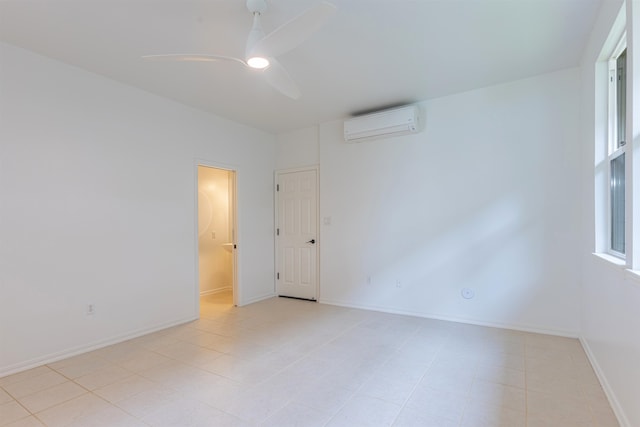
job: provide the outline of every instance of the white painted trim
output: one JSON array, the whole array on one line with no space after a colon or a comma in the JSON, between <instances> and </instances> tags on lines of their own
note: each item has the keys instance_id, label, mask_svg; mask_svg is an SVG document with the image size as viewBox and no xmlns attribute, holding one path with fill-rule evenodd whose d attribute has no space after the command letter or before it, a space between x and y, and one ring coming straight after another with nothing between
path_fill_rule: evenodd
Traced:
<instances>
[{"instance_id":1,"label":"white painted trim","mask_svg":"<svg viewBox=\"0 0 640 427\"><path fill-rule=\"evenodd\" d=\"M598 363L597 360L590 347L587 340L579 336L579 340L595 373L616 416L621 427L632 427L628 419L613 390Z\"/></svg>"},{"instance_id":2,"label":"white painted trim","mask_svg":"<svg viewBox=\"0 0 640 427\"><path fill-rule=\"evenodd\" d=\"M608 92L607 139L606 148L607 194L606 201L607 227L606 239L607 243L606 248L607 253L615 257L625 260L631 249L631 227L625 227L625 242L624 253L618 252L611 247L612 239L612 219L611 215L612 193L610 188L611 178L611 161L623 155L625 156L625 219L631 218L632 212L632 204L628 203L631 198L631 156L628 155L631 138L629 138L631 125L631 121L627 121L626 132L624 139L627 143L623 146L615 148L621 136L617 135L618 104L617 99L617 61L618 57L626 47L626 30L622 35L608 61L608 81L607 88ZM625 82L627 105L629 105L630 89L628 74ZM625 107L625 119L628 120L630 116L629 108ZM630 224L629 220L624 223Z\"/></svg>"},{"instance_id":3,"label":"white painted trim","mask_svg":"<svg viewBox=\"0 0 640 427\"><path fill-rule=\"evenodd\" d=\"M274 279L274 287L273 289L274 295L277 295L277 280L276 276L278 271L278 256L279 252L278 247L278 240L275 231L278 227L279 215L278 207L279 208L278 192L275 190L278 183L278 178L280 174L312 171L316 171L316 260L316 281L315 300L319 302L320 296L320 257L321 247L320 208L320 166L317 164L301 167L275 170L274 175L274 181L273 185L274 193Z\"/></svg>"},{"instance_id":4,"label":"white painted trim","mask_svg":"<svg viewBox=\"0 0 640 427\"><path fill-rule=\"evenodd\" d=\"M191 322L198 319L198 317L189 317L171 322L164 323L148 328L144 328L102 340L96 341L89 344L71 348L39 357L15 364L4 367L0 367L0 377L2 377L65 359L129 340L135 338L183 324Z\"/></svg>"},{"instance_id":5,"label":"white painted trim","mask_svg":"<svg viewBox=\"0 0 640 427\"><path fill-rule=\"evenodd\" d=\"M622 3L613 24L601 49L598 59L598 61L604 61L608 60L615 50L619 42L626 30L626 25L627 21L626 14L626 8L624 3Z\"/></svg>"},{"instance_id":6,"label":"white painted trim","mask_svg":"<svg viewBox=\"0 0 640 427\"><path fill-rule=\"evenodd\" d=\"M609 33L601 49L596 65L596 108L599 109L605 106L598 103L607 100L601 124L596 113L596 127L602 125L606 131L605 139L600 140L597 136L594 141L596 152L602 149L604 156L601 163L605 173L605 178L598 178L597 170L600 166L600 160L596 154L596 172L594 182L596 198L595 202L596 224L595 245L597 250L615 257L632 260L633 255L632 240L632 226L625 227L625 253L620 253L611 249L612 220L611 215L611 160L625 153L625 218L630 219L632 215L632 205L627 201L632 200L632 161L627 153L631 151L631 116L632 110L628 107L631 99L631 84L627 75L627 125L625 139L626 145L615 150L618 138L615 134L616 126L616 80L617 70L616 61L618 57L627 46L627 29L626 8L623 4ZM606 88L606 97L598 101L598 91L601 84ZM601 76L598 72L597 68L600 63L606 65L606 70ZM602 185L603 193L599 196L598 187ZM598 79L606 76L606 87L604 82Z\"/></svg>"},{"instance_id":7,"label":"white painted trim","mask_svg":"<svg viewBox=\"0 0 640 427\"><path fill-rule=\"evenodd\" d=\"M274 293L271 293L250 299L244 302L242 305L243 306L255 303L272 298L276 297L278 296Z\"/></svg>"},{"instance_id":8,"label":"white painted trim","mask_svg":"<svg viewBox=\"0 0 640 427\"><path fill-rule=\"evenodd\" d=\"M625 271L625 280L631 282L632 285L636 286L640 286L640 271L637 270L627 269Z\"/></svg>"},{"instance_id":9,"label":"white painted trim","mask_svg":"<svg viewBox=\"0 0 640 427\"><path fill-rule=\"evenodd\" d=\"M626 268L626 260L619 258L608 253L598 253L596 252L591 254L598 259L605 262L605 264L609 266L618 270Z\"/></svg>"},{"instance_id":10,"label":"white painted trim","mask_svg":"<svg viewBox=\"0 0 640 427\"><path fill-rule=\"evenodd\" d=\"M429 313L415 312L410 310L398 309L370 305L354 304L323 299L318 301L323 304L387 313L411 316L429 319L448 321L458 323L481 326L503 329L557 336L577 339L579 335L577 331L548 329L527 325L521 325L493 322L488 322L465 318L450 316L445 316L434 313Z\"/></svg>"},{"instance_id":11,"label":"white painted trim","mask_svg":"<svg viewBox=\"0 0 640 427\"><path fill-rule=\"evenodd\" d=\"M240 232L238 209L239 204L238 185L239 168L234 168L231 176L232 206L232 223L234 227L232 235L232 241L233 245L232 250L232 294L232 301L234 306L238 306L242 295L242 290L239 279L239 250L238 248Z\"/></svg>"},{"instance_id":12,"label":"white painted trim","mask_svg":"<svg viewBox=\"0 0 640 427\"><path fill-rule=\"evenodd\" d=\"M202 291L200 293L201 298L202 296L213 295L233 290L233 286L225 286L225 287Z\"/></svg>"}]
</instances>

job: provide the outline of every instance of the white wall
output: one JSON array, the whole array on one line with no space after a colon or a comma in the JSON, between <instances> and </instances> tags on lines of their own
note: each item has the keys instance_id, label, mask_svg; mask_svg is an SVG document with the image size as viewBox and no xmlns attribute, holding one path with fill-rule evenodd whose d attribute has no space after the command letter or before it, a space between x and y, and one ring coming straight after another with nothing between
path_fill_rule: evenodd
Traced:
<instances>
[{"instance_id":1,"label":"white wall","mask_svg":"<svg viewBox=\"0 0 640 427\"><path fill-rule=\"evenodd\" d=\"M321 225L321 276L320 301L329 303L576 336L579 328L579 305L578 268L580 169L578 132L580 77L578 68L420 103L426 118L424 133L357 144L343 142L341 120L320 125L321 218L331 217L331 225ZM475 290L475 299L463 299L460 292L464 287Z\"/></svg>"},{"instance_id":2,"label":"white wall","mask_svg":"<svg viewBox=\"0 0 640 427\"><path fill-rule=\"evenodd\" d=\"M197 317L196 248L196 159L237 168L240 303L247 303L273 294L273 208L272 175L275 164L275 136L203 113L8 45L0 45L0 375L94 346ZM96 313L91 317L84 314L88 303L95 304Z\"/></svg>"},{"instance_id":3,"label":"white wall","mask_svg":"<svg viewBox=\"0 0 640 427\"><path fill-rule=\"evenodd\" d=\"M276 152L276 167L278 170L313 165L317 165L319 161L318 140L318 126L313 126L305 128L283 133L277 135Z\"/></svg>"},{"instance_id":4,"label":"white wall","mask_svg":"<svg viewBox=\"0 0 640 427\"><path fill-rule=\"evenodd\" d=\"M606 82L596 80L595 65L622 2L618 1L604 2L583 59L582 74L582 108L580 153L582 157L582 179L584 186L581 205L582 209L583 238L581 248L582 268L581 323L581 339L599 376L622 425L628 427L640 425L640 370L637 365L640 358L640 317L638 311L640 304L640 280L620 266L615 265L592 254L595 249L595 231L597 227L594 211L596 204L595 177L594 173L596 161L594 141L606 132L603 121L607 105L596 104L595 94L598 90L606 103ZM637 63L638 42L634 43L639 34L627 38L628 52ZM630 2L636 12L627 15L627 25L638 28L637 2ZM635 66L634 79L640 78L640 69ZM633 146L637 152L638 135L634 135ZM595 111L601 111L597 120ZM603 194L599 187L598 194Z\"/></svg>"}]
</instances>

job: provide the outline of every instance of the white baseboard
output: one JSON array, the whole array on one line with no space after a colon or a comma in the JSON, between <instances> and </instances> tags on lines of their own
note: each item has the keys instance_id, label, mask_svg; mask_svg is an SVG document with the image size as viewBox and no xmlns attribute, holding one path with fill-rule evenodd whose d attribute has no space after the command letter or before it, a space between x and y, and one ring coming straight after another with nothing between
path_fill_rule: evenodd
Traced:
<instances>
[{"instance_id":1,"label":"white baseboard","mask_svg":"<svg viewBox=\"0 0 640 427\"><path fill-rule=\"evenodd\" d=\"M577 339L580 335L575 331L559 330L542 328L534 326L502 323L479 321L479 320L440 315L435 313L414 312L414 311L369 305L365 305L348 303L323 299L320 299L319 302L325 304L380 312L418 317L430 319L448 321L458 323L468 324L496 328L558 336Z\"/></svg>"},{"instance_id":2,"label":"white baseboard","mask_svg":"<svg viewBox=\"0 0 640 427\"><path fill-rule=\"evenodd\" d=\"M252 304L258 302L278 296L274 293L270 293L257 297L255 297L245 301L239 302L238 306L242 306Z\"/></svg>"},{"instance_id":3,"label":"white baseboard","mask_svg":"<svg viewBox=\"0 0 640 427\"><path fill-rule=\"evenodd\" d=\"M197 317L191 317L160 324L152 327L139 329L103 340L96 341L88 344L71 348L32 359L8 366L0 367L0 378L9 375L54 362L108 346L122 342L148 334L182 324L190 322L197 319Z\"/></svg>"},{"instance_id":4,"label":"white baseboard","mask_svg":"<svg viewBox=\"0 0 640 427\"><path fill-rule=\"evenodd\" d=\"M616 416L621 427L632 427L625 413L608 381L588 343L582 336L579 340L591 364L612 408Z\"/></svg>"},{"instance_id":5,"label":"white baseboard","mask_svg":"<svg viewBox=\"0 0 640 427\"><path fill-rule=\"evenodd\" d=\"M225 286L225 287L208 290L202 291L200 292L200 296L214 295L215 294L231 291L233 290L232 286Z\"/></svg>"}]
</instances>

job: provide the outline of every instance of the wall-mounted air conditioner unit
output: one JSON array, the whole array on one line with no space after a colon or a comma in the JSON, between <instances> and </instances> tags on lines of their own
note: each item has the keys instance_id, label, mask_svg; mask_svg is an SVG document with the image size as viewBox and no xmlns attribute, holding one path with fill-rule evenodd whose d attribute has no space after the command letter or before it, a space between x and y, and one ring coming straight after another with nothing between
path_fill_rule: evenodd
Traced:
<instances>
[{"instance_id":1,"label":"wall-mounted air conditioner unit","mask_svg":"<svg viewBox=\"0 0 640 427\"><path fill-rule=\"evenodd\" d=\"M344 121L344 139L348 142L360 142L374 139L383 138L419 132L419 111L417 105L409 105L355 117Z\"/></svg>"}]
</instances>

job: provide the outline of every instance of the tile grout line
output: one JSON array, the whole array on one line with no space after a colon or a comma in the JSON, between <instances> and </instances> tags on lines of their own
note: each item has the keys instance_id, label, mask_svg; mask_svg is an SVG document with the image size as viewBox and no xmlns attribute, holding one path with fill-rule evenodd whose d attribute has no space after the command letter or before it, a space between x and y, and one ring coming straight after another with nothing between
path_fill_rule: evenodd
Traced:
<instances>
[{"instance_id":1,"label":"tile grout line","mask_svg":"<svg viewBox=\"0 0 640 427\"><path fill-rule=\"evenodd\" d=\"M405 409L408 402L418 386L420 384L431 368L435 359L436 359L439 353L441 353L445 343L442 343L438 349L432 357L425 372L420 376L420 378L413 387L410 392L401 406L400 410L394 419L391 425L393 426L397 421L398 418L404 409ZM419 331L415 331L413 335L417 335Z\"/></svg>"},{"instance_id":2,"label":"tile grout line","mask_svg":"<svg viewBox=\"0 0 640 427\"><path fill-rule=\"evenodd\" d=\"M44 425L47 425L38 414L67 403L75 399L84 395L90 394L102 400L112 406L114 406L111 402L107 401L94 393L81 384L78 383L73 379L55 369L47 364L41 366L47 367L50 371L59 375L67 380L65 382L53 385L21 397L20 399L32 396L38 393L49 390L60 385L67 383L71 383L83 389L85 392L77 396L72 397L36 412L32 411L22 404L22 402L3 387L1 387L13 400L15 402L23 408L29 415L16 421L24 420L32 416ZM24 380L32 379L48 374L44 373Z\"/></svg>"},{"instance_id":3,"label":"tile grout line","mask_svg":"<svg viewBox=\"0 0 640 427\"><path fill-rule=\"evenodd\" d=\"M325 361L328 362L309 366L318 366L314 370L315 374L310 377L313 381L319 381L323 378L328 378L333 371L332 370L322 369L322 366L329 366L338 370L334 373L338 374L342 372L354 381L349 383L343 383L352 385L347 387L350 393L347 397L345 393L346 401L340 405L336 405L334 409L332 409L333 413L324 423L325 426L336 420L337 415L344 410L345 407L354 401L355 397L359 394L366 395L366 384L371 381L371 379L383 371L386 364L395 357L399 355L402 348L406 348L407 344L418 339L421 334L421 331L428 332L428 330L421 324L410 333L396 340L394 334L406 327L413 328L412 324L407 323L407 327L394 322L385 327L383 322L387 322L388 318L380 318L373 316L352 316L348 315L344 316L337 316L340 318L333 319L338 321L324 323L322 330L326 333L319 333L317 336L321 338L316 340L316 336L312 340L308 341L314 344L320 343L317 345L303 345L295 346L290 348L291 351L286 353L287 356L293 356L293 358L288 357L282 359L284 360L290 361L283 366L278 363L274 366L275 370L269 369L263 371L257 372L258 376L253 378L257 379L258 381L254 383L249 378L247 383L239 382L233 379L229 379L235 383L241 384L242 388L250 390L261 386L262 385L272 384L272 388L266 388L261 391L267 391L271 390L279 392L284 397L282 406L272 412L264 412L265 416L259 416L253 421L248 421L252 424L262 425L277 414L280 410L295 401L295 392L292 390L296 390L304 385L299 381L286 381L292 379L285 376L281 379L277 379L271 382L274 378L292 368L297 363L308 358L321 349L328 349L329 353L325 352L319 355L326 357L318 359L319 362ZM95 393L96 391L109 385L115 384L122 380L136 376L143 378L153 384L153 385L175 391L178 398L184 398L191 396L188 392L189 385L185 383L184 391L172 388L170 383L166 384L140 374L140 368L134 371L121 366L122 360L115 363L112 359L107 359L96 353L96 357L108 363L107 364L96 369L86 374L80 376L75 379L70 378L69 376L48 365L41 365L46 367L46 371L40 373L33 377L27 377L20 381L15 381L11 384L23 381L32 381L34 383L48 384L49 380L55 380L57 379L51 377L47 379L36 380L37 378L48 374L52 372L60 376L57 380L64 380L62 383L49 386L30 393L20 398L24 400L24 399L57 387L60 387L67 383L73 384L82 390L76 390L73 392L78 392L82 391L81 395L66 400L62 402L59 402L54 405L39 411L38 413L34 413L27 408L17 399L3 387L0 387L0 390L4 391L10 399L8 403L13 402L17 403L16 410L19 414L17 410L18 406L24 409L28 415L15 421L23 420L31 416L36 420L42 421L38 414L66 403L81 396L92 395L100 400L105 402L111 408L115 408L145 425L151 425L151 422L146 422L141 418L112 402ZM539 393L543 393L535 391L544 385L546 390L546 382L535 381L536 378L535 374L544 366L537 363L541 360L545 361L548 357L551 362L556 369L566 369L565 364L559 362L565 362L565 360L560 358L561 353L568 353L573 370L570 372L571 378L575 378L571 384L580 386L580 393L582 400L581 407L588 406L587 413L574 417L578 420L587 415L592 423L596 423L596 408L600 408L594 404L600 403L599 397L595 394L592 394L594 397L592 401L587 394L591 392L591 388L588 388L588 384L582 379L584 377L591 381L586 375L586 370L583 376L583 369L578 370L579 361L577 352L575 355L571 352L574 348L566 346L564 342L548 341L543 341L536 336L528 337L524 336L522 353L524 372L523 374L524 378L524 418L525 416L524 425L527 426L531 426L535 423L534 420L530 420L530 412L532 407L535 409L538 405L534 404L538 401L533 401L534 405L530 405L530 400L529 398L532 392L535 392L534 397ZM423 354L427 353L431 354L430 360L421 374L410 377L412 382L414 378L418 378L413 385L406 383L407 387L403 387L402 393L399 393L401 395L408 391L401 404L397 404L397 394L381 393L372 393L370 397L376 400L371 400L370 404L375 406L377 401L394 403L400 408L393 418L390 417L390 425L394 425L398 422L400 414L407 408L407 405L418 388L421 382L428 376L429 372L435 372L434 369L435 364L439 357L446 356L448 351L453 351L453 354L458 354L455 352L464 352L476 348L472 345L466 345L469 337L466 333L466 329L462 329L458 330L443 330L444 333L435 337L430 337L426 335L423 341L427 343L434 340L437 346L426 346L427 351L416 353L416 358L406 359L402 358L408 363L418 361ZM158 336L158 342L163 344L159 346L152 340L138 343L136 339L128 340L126 341L131 341L133 345L131 348L134 352L139 349L150 354L155 354L163 357L168 362L174 362L178 365L194 370L194 374L205 373L217 376L221 378L229 378L224 375L210 371L202 367L191 364L191 359L188 357L190 353L184 353L188 356L184 358L184 360L177 359L176 356L170 356L160 353L160 351L168 346L181 343L188 343L196 348L197 351L201 350L216 351L198 344L183 340L182 336L186 337L191 332L184 330L185 334L182 334L183 330L181 329L175 329L177 335L173 336L171 332L172 329L168 329L166 333ZM494 374L491 378L495 380L483 380L483 370L481 360L485 360L476 357L476 362L473 366L473 375L469 386L464 395L460 398L464 400L464 406L462 409L460 417L456 425L460 426L465 425L468 419L465 420L465 415L471 413L469 412L472 403L471 399L473 395L473 388L476 384L480 384L484 381L494 382L504 387L512 387L508 384L512 384L514 379L510 376L504 377L498 377ZM128 373L125 378L121 378L114 381L91 390L76 381L80 379L98 372L109 369L111 367L121 368L124 373ZM266 347L271 348L267 353L256 356L255 360L233 355L229 353L220 353L223 355L227 355L235 359L251 362L256 362L262 360L266 362L270 361L273 363L262 363L266 366L271 366L276 359L272 356L267 359L265 357L272 355L278 351L283 350L286 345L286 342L282 341L282 337L276 334L270 339L268 335L265 335L264 340L261 341ZM70 374L74 372L82 372L86 370L87 366L91 367L93 363L90 359L88 363L81 359L76 366L70 363L66 365L57 368L64 371L67 366L71 369L66 371ZM261 318L268 318L266 317L268 311L273 309L275 307L269 306L266 307L270 309L256 312L247 312L247 314L254 313L245 319L249 324L258 325ZM330 319L332 314L321 312L315 312L311 318L306 317L300 313L294 312L293 317L297 319L307 320L307 319L319 321L326 317ZM188 397L199 404L202 404L233 417L239 420L246 421L246 420L218 407L208 403L195 397ZM340 345L335 347L340 351L344 350L348 353L339 353L340 358L335 359L335 363L330 363L332 359L330 353L336 349L330 347L333 342ZM547 412L543 406L542 412L538 413L539 421L547 421L547 418L553 414L557 417L559 415L554 412L547 415ZM369 357L367 350L374 347L385 350L377 354L383 357ZM284 324L288 320L284 317L276 316L273 322L274 328ZM260 329L256 328L255 330L251 329L241 328L245 331L250 331L258 333L258 336L254 337L249 337L250 341L255 338L260 340ZM543 394L555 393L556 383L552 382L547 385L552 388ZM356 338L361 335L363 335L364 340L355 339L352 347L348 346L350 340L347 338ZM27 383L23 386L15 389L16 393L22 390L32 390ZM464 333L459 337L465 340L463 345L456 345L459 333L460 332ZM485 343L487 338L479 337L481 341L475 342L470 342L467 344L481 344ZM346 325L352 324L343 330L340 330L340 321L344 321ZM122 350L125 350L125 353L117 352L113 353L114 355L123 354L128 354L129 347L123 347ZM346 356L350 354L355 357L356 364L350 364L350 358ZM356 371L354 371L352 376L348 376L349 372L347 368L353 366ZM106 412L108 408L104 407L96 411L95 414L99 413ZM86 383L90 385L93 384L99 383L102 381L94 381L101 379L98 377L93 381ZM361 334L357 331L360 327L368 329ZM402 369L398 373L404 373L402 362L399 367L395 368ZM167 338L167 342L175 340L175 342L167 344L162 340L166 337ZM136 358L133 356L123 360L125 362ZM239 339L242 337L234 336L227 337L231 339ZM357 364L359 360L362 363L361 368L357 369L358 365ZM390 405L389 411L384 414L388 415L393 409ZM89 414L85 414L85 416L94 416L94 411ZM143 391L140 391L133 394L133 396L139 395ZM487 376L494 371L488 370L486 372ZM249 353L245 353L248 355L252 355L251 348L249 348ZM193 328L203 333L210 333L205 331ZM529 389L532 385L536 388L533 391ZM271 342L275 343L273 347L267 343ZM294 338L299 336L295 330ZM145 344L148 344L154 348L146 347ZM455 368L456 364L455 363L449 367ZM410 370L415 370L415 367L410 366ZM378 331L385 334L376 335ZM450 384L454 385L458 383L455 381ZM304 351L295 351L303 348L304 348ZM334 376L338 381L339 376L332 375ZM318 319L315 319L315 315L319 315ZM482 351L482 348L478 347L478 351ZM210 399L214 403L218 401L217 399L214 401ZM115 346L123 343L113 344ZM264 406L267 409L271 406ZM180 336L180 338L175 338L175 336ZM144 363L144 358L140 360ZM212 385L217 383L211 382ZM389 336L385 335L389 332ZM181 353L177 355L181 357ZM363 367L368 369L360 369ZM534 372L530 370L534 368ZM212 382L216 379L212 378ZM538 383L538 387L534 386ZM379 395L383 397L375 397ZM313 360L308 361L313 363ZM206 382L203 383L206 387ZM561 414L561 417L566 416ZM372 322L371 325L367 323ZM346 337L347 339L340 339ZM136 366L141 364L139 362ZM530 384L532 380L534 383ZM86 365L82 363L84 361ZM201 384L199 381L197 384ZM242 331L240 333L242 336ZM226 336L220 335L222 337Z\"/></svg>"}]
</instances>

